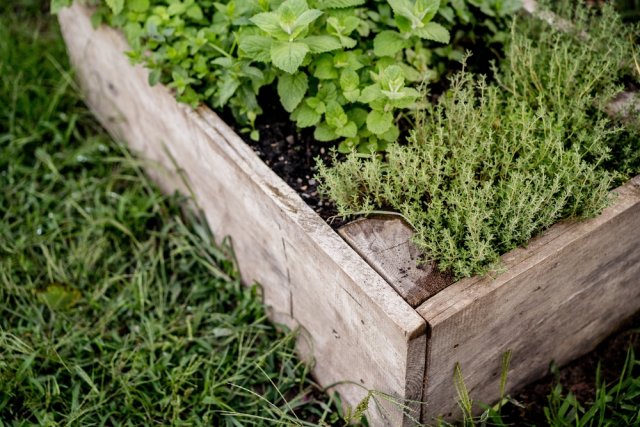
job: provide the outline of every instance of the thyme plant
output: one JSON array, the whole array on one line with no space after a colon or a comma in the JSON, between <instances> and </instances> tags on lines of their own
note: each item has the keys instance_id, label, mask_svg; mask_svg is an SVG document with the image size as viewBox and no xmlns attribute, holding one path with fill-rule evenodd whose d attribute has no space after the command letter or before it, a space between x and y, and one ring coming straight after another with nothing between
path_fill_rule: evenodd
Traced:
<instances>
[{"instance_id":1,"label":"thyme plant","mask_svg":"<svg viewBox=\"0 0 640 427\"><path fill-rule=\"evenodd\" d=\"M330 168L319 162L319 174L323 192L335 202L341 215L355 215L383 208L399 212L415 229L415 243L444 270L451 270L457 278L485 272L497 262L500 255L518 246L562 218L583 218L596 215L606 206L616 171L607 170L602 166L612 163L612 146L619 152L640 150L640 135L632 126L626 129L604 112L606 103L622 89L620 82L631 80L640 81L640 70L635 69L632 51L639 34L638 27L624 26L610 6L598 11L563 7L559 12L575 23L571 28L557 31L544 22L524 19L513 26L506 59L500 68L496 67L494 83L464 71L453 78L451 89L441 97L436 105L425 108L406 145L392 145L384 157L351 154ZM624 172L640 171L639 167L628 164ZM626 133L625 146L619 147L619 138Z\"/></svg>"}]
</instances>

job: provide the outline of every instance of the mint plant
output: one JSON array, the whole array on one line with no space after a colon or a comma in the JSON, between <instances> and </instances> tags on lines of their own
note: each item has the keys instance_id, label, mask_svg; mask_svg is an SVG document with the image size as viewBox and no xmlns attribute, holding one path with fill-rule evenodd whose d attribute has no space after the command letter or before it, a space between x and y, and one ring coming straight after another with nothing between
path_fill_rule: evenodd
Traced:
<instances>
[{"instance_id":1,"label":"mint plant","mask_svg":"<svg viewBox=\"0 0 640 427\"><path fill-rule=\"evenodd\" d=\"M252 17L250 21L267 35L258 35L241 37L239 41L241 49L249 49L256 53L279 69L286 72L285 76L296 73L308 53L322 53L341 48L341 44L338 38L327 34L310 35L310 25L324 13L320 10L310 8L305 0L286 0L273 12L263 12ZM297 79L288 79L287 81L301 81Z\"/></svg>"},{"instance_id":2,"label":"mint plant","mask_svg":"<svg viewBox=\"0 0 640 427\"><path fill-rule=\"evenodd\" d=\"M240 54L252 57L277 69L277 87L281 102L299 128L315 126L314 137L320 141L342 140L340 147L342 151L356 150L374 152L384 148L385 144L396 140L400 132L395 120L399 109L410 108L417 97L417 91L404 87L406 79L403 67L390 65L415 41L423 39L446 43L450 35L444 27L432 21L440 6L440 0L400 0L369 2L377 5L375 11L353 8L366 3L361 0L347 0L328 2L317 1L310 6L305 0L286 0L273 11L259 13L249 19L259 30L249 29L240 34L239 42ZM415 81L424 80L427 76L409 63L403 66ZM372 31L379 31L376 36L371 39ZM351 49L361 46L366 49Z\"/></svg>"},{"instance_id":3,"label":"mint plant","mask_svg":"<svg viewBox=\"0 0 640 427\"><path fill-rule=\"evenodd\" d=\"M444 56L434 54L435 50L444 48L450 40L450 30L466 17L461 8L467 3L455 0L233 0L94 0L98 8L93 18L95 24L106 22L122 30L129 41L131 61L145 64L150 70L150 84L163 83L174 89L179 100L194 105L204 101L216 109L229 108L236 120L253 139L260 138L255 126L257 117L263 112L256 96L264 86L275 85L282 105L299 128L313 127L317 141L337 141L341 151L375 152L382 150L400 134L398 120L404 111L413 109L417 96L415 85L436 79L441 73L434 71ZM52 0L52 10L56 11L73 0ZM505 0L484 0L483 4L502 5Z\"/></svg>"}]
</instances>

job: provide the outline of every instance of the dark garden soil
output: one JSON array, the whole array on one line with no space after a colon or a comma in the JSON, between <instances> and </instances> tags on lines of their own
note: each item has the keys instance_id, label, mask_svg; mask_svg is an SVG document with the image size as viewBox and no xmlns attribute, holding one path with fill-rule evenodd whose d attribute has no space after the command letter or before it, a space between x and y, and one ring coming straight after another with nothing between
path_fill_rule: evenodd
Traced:
<instances>
[{"instance_id":1,"label":"dark garden soil","mask_svg":"<svg viewBox=\"0 0 640 427\"><path fill-rule=\"evenodd\" d=\"M600 364L602 378L609 384L618 380L623 368L628 349L632 347L636 354L640 354L640 313L637 313L634 317L623 324L619 330L610 336L593 351L561 368L557 371L534 383L529 385L513 396L524 407L520 408L514 405L508 405L503 408L503 413L506 422L515 426L547 426L543 408L548 404L547 397L557 383L562 384L564 393L572 392L582 404L589 405L593 402L595 395L595 381L598 364Z\"/></svg>"},{"instance_id":2,"label":"dark garden soil","mask_svg":"<svg viewBox=\"0 0 640 427\"><path fill-rule=\"evenodd\" d=\"M260 133L260 141L252 141L247 133L241 133L230 114L221 114L225 122L231 124L234 129L268 166L302 197L305 202L325 220L334 227L338 227L345 222L336 216L337 212L334 204L327 200L323 200L318 193L317 182L314 177L317 171L315 158L319 158L327 164L331 162L331 143L319 143L313 137L313 128L298 130L295 125L289 118L289 114L281 106L277 93L272 88L262 88L259 98L259 102L265 112L258 117L256 125Z\"/></svg>"}]
</instances>

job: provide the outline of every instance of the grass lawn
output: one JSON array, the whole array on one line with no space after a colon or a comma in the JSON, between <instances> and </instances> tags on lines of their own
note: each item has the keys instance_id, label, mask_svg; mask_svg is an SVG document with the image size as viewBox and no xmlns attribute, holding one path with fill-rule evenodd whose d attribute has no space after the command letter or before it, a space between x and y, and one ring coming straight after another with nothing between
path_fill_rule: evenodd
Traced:
<instances>
[{"instance_id":1,"label":"grass lawn","mask_svg":"<svg viewBox=\"0 0 640 427\"><path fill-rule=\"evenodd\" d=\"M184 218L177 197L165 197L142 173L137 160L105 134L79 99L66 60L66 54L54 20L45 13L41 2L22 2L21 8L4 1L0 7L0 270L0 425L182 425L313 424L337 418L335 401L319 392L308 376L308 370L293 354L294 335L280 331L267 321L257 287L243 288L228 245L217 246L204 225L195 218Z\"/></svg>"},{"instance_id":2,"label":"grass lawn","mask_svg":"<svg viewBox=\"0 0 640 427\"><path fill-rule=\"evenodd\" d=\"M105 134L78 97L55 22L47 13L48 1L0 2L0 426L45 425L203 425L226 426L257 425L343 425L343 416L337 396L324 394L308 377L308 369L293 353L294 335L267 322L258 287L242 287L229 244L216 244L203 222L180 211L180 198L163 196L141 171L139 162ZM638 363L630 352L621 379L608 386L602 380L594 397L584 402L558 388L548 388L549 399L539 403L549 426L640 425L640 376ZM520 426L527 417L515 409L508 419ZM493 416L495 425L509 421Z\"/></svg>"}]
</instances>

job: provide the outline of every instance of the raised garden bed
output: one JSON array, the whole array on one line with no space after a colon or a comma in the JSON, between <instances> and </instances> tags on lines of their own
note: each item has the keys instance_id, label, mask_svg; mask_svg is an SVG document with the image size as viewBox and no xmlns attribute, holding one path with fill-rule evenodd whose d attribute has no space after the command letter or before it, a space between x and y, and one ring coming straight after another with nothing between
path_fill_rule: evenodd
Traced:
<instances>
[{"instance_id":1,"label":"raised garden bed","mask_svg":"<svg viewBox=\"0 0 640 427\"><path fill-rule=\"evenodd\" d=\"M451 416L457 407L453 376L455 363L460 363L469 392L478 400L489 402L498 397L502 353L512 350L508 390L513 390L545 374L551 360L562 364L588 351L640 307L640 243L640 177L617 189L615 202L598 217L582 223L559 223L528 245L502 256L505 272L495 276L468 278L449 285L446 276L416 288L393 263L381 263L379 255L387 250L407 250L400 258L412 257L403 226L394 220L396 244L386 243L365 227L357 241L353 225L341 232L354 249L330 227L247 146L216 114L204 106L195 110L177 102L166 87L149 87L147 70L131 66L125 54L129 46L117 31L104 27L93 30L88 9L75 5L59 13L63 34L88 103L105 127L154 164L147 170L167 190L192 194L216 235L231 235L244 281L261 283L274 320L301 329L299 352L313 358L315 376L324 387L335 384L346 402L354 406L372 389L408 405L407 413L384 397L370 403L368 416L372 425L412 425L417 418L427 423L439 415ZM382 249L367 253L373 235Z\"/></svg>"}]
</instances>

